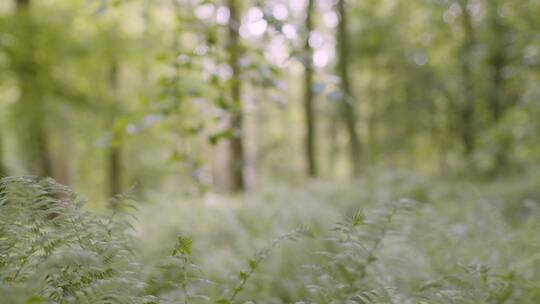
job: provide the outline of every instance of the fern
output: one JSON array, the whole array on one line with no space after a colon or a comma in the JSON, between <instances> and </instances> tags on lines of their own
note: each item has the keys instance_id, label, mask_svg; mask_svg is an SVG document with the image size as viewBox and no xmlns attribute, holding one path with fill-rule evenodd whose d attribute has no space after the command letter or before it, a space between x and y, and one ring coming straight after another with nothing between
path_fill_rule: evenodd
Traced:
<instances>
[{"instance_id":1,"label":"fern","mask_svg":"<svg viewBox=\"0 0 540 304\"><path fill-rule=\"evenodd\" d=\"M511 273L504 275L497 274L486 265L476 264L461 266L458 272L444 276L440 278L426 282L420 287L417 296L418 300L426 303L505 303L512 296L513 288L513 274Z\"/></svg>"},{"instance_id":2,"label":"fern","mask_svg":"<svg viewBox=\"0 0 540 304\"><path fill-rule=\"evenodd\" d=\"M517 234L506 237L508 254L524 251L504 264L495 256L490 260L475 256L463 257L464 250L450 251L458 241L472 242L459 235L451 244L445 236L451 224L436 218L429 204L412 213L415 203L405 200L353 212L319 238L314 238L301 248L308 254L294 257L283 264L279 258L269 262L288 269L279 277L275 270L261 267L272 251L284 243L313 235L309 229L301 228L280 236L258 251L246 263L245 268L237 273L222 297L202 277L203 270L195 264L194 243L192 237L178 236L168 255L154 255L150 275L144 275L133 248L137 241L132 238L130 219L122 210L134 207L128 196L116 196L112 214L105 216L96 216L82 209L83 202L74 192L50 179L40 180L28 177L7 177L0 180L0 303L18 304L39 303L135 303L208 303L217 298L214 302L223 304L242 303L244 299L265 303L359 303L418 303L425 304L462 303L467 304L538 303L537 269L538 263L537 244L529 244L531 236L536 236L537 221L531 221ZM256 273L266 271L264 277L258 277L257 288L250 287ZM298 252L300 248L290 247L286 257ZM491 221L479 226L495 229ZM286 284L295 291L281 289ZM496 227L503 232L510 227ZM476 233L483 237L486 229ZM306 263L307 272L299 267ZM490 215L496 224L497 215Z\"/></svg>"},{"instance_id":3,"label":"fern","mask_svg":"<svg viewBox=\"0 0 540 304\"><path fill-rule=\"evenodd\" d=\"M112 217L106 218L96 217L81 209L83 203L74 192L50 179L39 180L28 177L8 177L0 180L0 287L9 303L157 303L155 298L142 295L144 283L137 278L138 268L134 262L130 247L131 242L126 231L128 227L125 222Z\"/></svg>"},{"instance_id":4,"label":"fern","mask_svg":"<svg viewBox=\"0 0 540 304\"><path fill-rule=\"evenodd\" d=\"M247 268L242 270L238 273L234 287L228 291L228 296L214 301L218 304L230 304L235 303L236 299L240 292L244 290L245 285L255 272L264 259L267 257L271 250L280 246L283 242L290 241L295 241L303 237L309 237L313 236L311 230L306 227L301 227L291 232L283 234L275 239L267 246L257 251L256 253L248 262Z\"/></svg>"},{"instance_id":5,"label":"fern","mask_svg":"<svg viewBox=\"0 0 540 304\"><path fill-rule=\"evenodd\" d=\"M184 297L184 304L190 303L191 296L188 290L188 282L189 284L188 273L190 269L195 267L191 262L192 250L193 241L191 237L178 236L176 244L171 255L179 260L180 263L179 272L181 276L180 288Z\"/></svg>"},{"instance_id":6,"label":"fern","mask_svg":"<svg viewBox=\"0 0 540 304\"><path fill-rule=\"evenodd\" d=\"M361 210L355 212L344 221L339 223L332 229L333 235L327 239L328 250L315 253L322 258L324 263L306 266L306 268L314 270L316 280L306 286L311 292L312 303L384 303L390 301L389 289L373 278L369 278L369 267L378 261L377 252L391 226L394 216L398 211L409 209L413 206L412 202L403 200L397 203L387 204L368 213Z\"/></svg>"}]
</instances>

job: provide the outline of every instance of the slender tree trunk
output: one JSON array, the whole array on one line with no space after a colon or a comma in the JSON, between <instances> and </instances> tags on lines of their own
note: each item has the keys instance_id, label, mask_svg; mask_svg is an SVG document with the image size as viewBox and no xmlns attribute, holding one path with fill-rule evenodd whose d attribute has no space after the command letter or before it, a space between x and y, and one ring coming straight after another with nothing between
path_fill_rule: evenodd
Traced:
<instances>
[{"instance_id":1,"label":"slender tree trunk","mask_svg":"<svg viewBox=\"0 0 540 304\"><path fill-rule=\"evenodd\" d=\"M8 175L7 170L4 164L3 155L4 150L3 149L3 136L1 128L0 131L0 177Z\"/></svg>"},{"instance_id":2,"label":"slender tree trunk","mask_svg":"<svg viewBox=\"0 0 540 304\"><path fill-rule=\"evenodd\" d=\"M473 82L472 59L472 50L474 46L474 33L470 14L468 8L468 0L461 0L460 2L462 13L462 24L464 35L464 39L462 47L461 70L461 75L463 98L463 104L461 108L461 138L464 148L464 155L468 160L475 149L476 138L475 129L475 106L474 108L475 95Z\"/></svg>"},{"instance_id":3,"label":"slender tree trunk","mask_svg":"<svg viewBox=\"0 0 540 304\"><path fill-rule=\"evenodd\" d=\"M238 0L228 0L228 6L230 13L229 24L228 28L229 32L228 50L229 56L229 64L232 70L232 75L230 92L231 96L230 115L230 126L233 133L229 143L230 147L230 157L229 162L231 178L230 185L232 191L240 191L244 190L245 186L243 171L244 171L244 156L243 133L243 109L241 99L241 85L239 61L241 54L241 49L239 44L240 10L240 5Z\"/></svg>"},{"instance_id":4,"label":"slender tree trunk","mask_svg":"<svg viewBox=\"0 0 540 304\"><path fill-rule=\"evenodd\" d=\"M119 84L118 75L118 64L114 60L110 68L110 87L113 97L113 102L115 103L113 106L111 122L111 140L107 154L107 169L108 185L109 189L108 194L111 197L122 192L122 155L121 151L122 143L121 144L122 137L118 130L116 130L114 126L119 106L117 103L119 102L117 94Z\"/></svg>"},{"instance_id":5,"label":"slender tree trunk","mask_svg":"<svg viewBox=\"0 0 540 304\"><path fill-rule=\"evenodd\" d=\"M309 44L309 38L313 28L313 24L312 17L314 9L314 0L308 0L306 11L306 16L305 23L306 33L304 49L304 64L305 68L304 75L304 105L306 129L305 140L305 148L307 167L307 175L311 177L317 176L318 170L316 152L316 121L314 105L313 78L314 71L312 59L313 55L313 51Z\"/></svg>"},{"instance_id":6,"label":"slender tree trunk","mask_svg":"<svg viewBox=\"0 0 540 304\"><path fill-rule=\"evenodd\" d=\"M338 124L339 122L337 116L338 113L334 113L336 109L333 107L329 110L331 111L330 116L330 120L328 124L328 137L329 141L328 148L328 154L327 173L330 178L334 178L336 171L336 166L338 158L339 149L338 134Z\"/></svg>"},{"instance_id":7,"label":"slender tree trunk","mask_svg":"<svg viewBox=\"0 0 540 304\"><path fill-rule=\"evenodd\" d=\"M30 0L16 0L16 8L18 27L18 36L20 48L17 51L13 59L15 69L19 84L20 94L17 106L18 129L22 153L26 158L27 164L32 174L42 177L48 176L52 176L52 167L45 122L46 112L46 108L44 98L44 88L40 78L43 73L38 66L35 51L39 48L36 44L35 27L32 23L30 11Z\"/></svg>"},{"instance_id":8,"label":"slender tree trunk","mask_svg":"<svg viewBox=\"0 0 540 304\"><path fill-rule=\"evenodd\" d=\"M172 0L175 14L177 21L175 24L176 26L174 33L173 44L173 51L174 57L173 66L174 70L173 83L173 95L174 111L180 111L181 98L180 75L181 74L180 65L179 61L175 58L180 55L180 36L178 32L180 29L181 22L180 20L181 16L182 8L178 0Z\"/></svg>"},{"instance_id":9,"label":"slender tree trunk","mask_svg":"<svg viewBox=\"0 0 540 304\"><path fill-rule=\"evenodd\" d=\"M119 146L114 144L110 148L108 155L108 167L109 189L109 196L111 197L117 194L121 193L121 170L122 172L121 165L121 151Z\"/></svg>"},{"instance_id":10,"label":"slender tree trunk","mask_svg":"<svg viewBox=\"0 0 540 304\"><path fill-rule=\"evenodd\" d=\"M366 154L368 162L372 166L378 163L379 149L377 139L378 139L380 116L381 116L377 101L369 103L369 108L367 120L367 131ZM381 90L380 79L375 73L372 80L369 84L367 95L371 100L376 101L380 99L379 95Z\"/></svg>"},{"instance_id":11,"label":"slender tree trunk","mask_svg":"<svg viewBox=\"0 0 540 304\"><path fill-rule=\"evenodd\" d=\"M360 154L360 143L356 128L357 122L355 104L350 85L349 64L348 30L347 15L345 5L345 0L338 0L337 7L339 18L339 22L337 31L338 49L338 74L340 77L340 86L343 97L341 104L344 118L349 138L349 144L351 167L352 165L351 172L352 176L359 176L361 163Z\"/></svg>"},{"instance_id":12,"label":"slender tree trunk","mask_svg":"<svg viewBox=\"0 0 540 304\"><path fill-rule=\"evenodd\" d=\"M25 7L27 8L30 4L30 0L17 0L16 3L17 8L21 8Z\"/></svg>"},{"instance_id":13,"label":"slender tree trunk","mask_svg":"<svg viewBox=\"0 0 540 304\"><path fill-rule=\"evenodd\" d=\"M449 136L448 131L450 128L448 125L447 114L449 111L447 103L443 101L439 101L438 99L434 97L434 126L433 141L435 141L438 158L438 167L439 175L442 177L446 176L448 172L448 165L447 154L449 150L449 145L448 140Z\"/></svg>"},{"instance_id":14,"label":"slender tree trunk","mask_svg":"<svg viewBox=\"0 0 540 304\"><path fill-rule=\"evenodd\" d=\"M491 0L488 5L488 15L490 27L493 32L493 37L489 59L491 81L492 85L489 97L491 114L495 127L499 124L502 117L507 108L505 104L505 100L508 96L506 89L506 83L504 78L503 71L508 62L505 46L505 27L498 12L498 4L496 0ZM508 149L511 144L511 137L506 134L504 134L499 142L496 143L495 158L495 170L497 171L506 167L508 160Z\"/></svg>"}]
</instances>

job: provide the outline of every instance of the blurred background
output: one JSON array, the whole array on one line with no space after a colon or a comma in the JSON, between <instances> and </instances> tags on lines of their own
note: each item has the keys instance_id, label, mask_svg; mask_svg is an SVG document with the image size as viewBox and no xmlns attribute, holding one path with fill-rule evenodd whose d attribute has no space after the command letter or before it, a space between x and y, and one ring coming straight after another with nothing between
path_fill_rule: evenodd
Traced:
<instances>
[{"instance_id":1,"label":"blurred background","mask_svg":"<svg viewBox=\"0 0 540 304\"><path fill-rule=\"evenodd\" d=\"M320 233L352 210L407 197L422 203L399 230L410 243L392 243L381 251L375 276L385 276L387 285L415 288L428 279L458 271L463 263L487 263L504 272L514 289L498 303L538 303L540 274L539 204L540 195L540 1L536 0L29 0L1 0L0 5L0 174L51 177L75 190L88 200L87 208L102 213L112 206L109 198L126 192L139 201L135 229L140 258L148 268L145 278L148 294L182 297L171 283L178 274L166 267L149 269L161 263L157 257L169 254L177 234L194 236L194 258L211 280L222 282L243 265L252 253L274 237L303 223ZM309 281L298 265L323 246L309 240L300 247L285 246L264 265L260 275L246 289L246 300L262 294L271 303L288 303L305 295L304 283ZM397 257L408 260L398 267Z\"/></svg>"},{"instance_id":2,"label":"blurred background","mask_svg":"<svg viewBox=\"0 0 540 304\"><path fill-rule=\"evenodd\" d=\"M300 184L310 178L345 180L383 170L414 172L436 176L471 176L489 179L528 168L539 160L540 72L539 2L535 0L512 1L452 0L376 1L304 0L287 1L103 0L4 0L0 5L0 135L0 174L49 176L98 201L134 186L140 192L168 187L195 196L207 191L232 192L257 189L274 183Z\"/></svg>"}]
</instances>

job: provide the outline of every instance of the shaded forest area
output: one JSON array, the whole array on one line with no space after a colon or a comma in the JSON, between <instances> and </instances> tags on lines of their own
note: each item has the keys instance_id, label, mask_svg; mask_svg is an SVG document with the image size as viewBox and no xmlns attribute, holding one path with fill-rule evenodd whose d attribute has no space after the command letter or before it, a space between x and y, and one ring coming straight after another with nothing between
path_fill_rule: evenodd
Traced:
<instances>
[{"instance_id":1,"label":"shaded forest area","mask_svg":"<svg viewBox=\"0 0 540 304\"><path fill-rule=\"evenodd\" d=\"M10 0L0 1L0 303L517 303L540 303L540 208L540 0Z\"/></svg>"}]
</instances>

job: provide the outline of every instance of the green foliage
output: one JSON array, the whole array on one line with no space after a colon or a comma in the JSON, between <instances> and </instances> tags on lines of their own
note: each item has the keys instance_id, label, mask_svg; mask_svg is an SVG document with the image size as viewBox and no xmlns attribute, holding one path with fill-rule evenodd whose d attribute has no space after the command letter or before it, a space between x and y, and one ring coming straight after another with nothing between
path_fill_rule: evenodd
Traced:
<instances>
[{"instance_id":1,"label":"green foliage","mask_svg":"<svg viewBox=\"0 0 540 304\"><path fill-rule=\"evenodd\" d=\"M142 219L133 232L121 207L108 216L96 216L82 209L82 203L75 193L49 179L7 177L0 181L0 288L3 303L212 303L350 303L509 303L532 304L540 301L540 260L538 252L539 208L532 205L530 197L535 185L516 184L506 189L498 188L497 198L513 201L523 199L529 214L518 223L507 212L507 204L482 198L456 208L456 204L473 197L467 187L460 182L439 184L434 181L397 175L366 183L339 186L318 184L300 191L274 189L272 194L260 195L261 199L236 209L233 202L227 202L227 209L209 205L185 204L186 213L173 204L168 211L163 205L149 205L135 212ZM424 189L426 202L390 199L391 203L372 203L404 193L416 193L418 188ZM267 236L299 222L308 222L312 229L302 228L285 233L271 241L263 241ZM169 229L168 216L190 228L174 229L176 237L162 233ZM158 226L160 233L145 234L149 228L144 220L148 213ZM328 229L331 221L338 218L336 210L355 210ZM254 245L261 248L253 256L245 255ZM356 190L371 185L372 194ZM200 210L207 214L201 222ZM278 210L288 210L277 217ZM295 200L293 207L287 200ZM493 191L491 186L481 188ZM517 192L529 194L520 197Z\"/></svg>"},{"instance_id":2,"label":"green foliage","mask_svg":"<svg viewBox=\"0 0 540 304\"><path fill-rule=\"evenodd\" d=\"M346 303L353 301L361 303L376 303L390 300L384 285L371 278L368 272L370 266L378 261L377 253L381 246L383 241L391 228L393 218L398 210L409 209L413 206L409 201L404 200L396 204L390 204L377 209L370 213L367 217L360 211L354 213L343 222L338 224L332 229L336 234L328 238L329 251L316 252L326 260L324 265L309 265L318 273L314 276L317 280L307 286L312 292L313 302L324 303L335 301Z\"/></svg>"},{"instance_id":3,"label":"green foliage","mask_svg":"<svg viewBox=\"0 0 540 304\"><path fill-rule=\"evenodd\" d=\"M184 256L188 257L192 255L192 245L193 241L191 237L186 237L178 236L177 238L177 242L175 248L173 249L172 256Z\"/></svg>"},{"instance_id":4,"label":"green foliage","mask_svg":"<svg viewBox=\"0 0 540 304\"><path fill-rule=\"evenodd\" d=\"M142 297L144 283L137 276L138 266L134 263L130 240L126 224L122 219L110 217L103 218L94 216L81 209L82 203L72 191L50 179L37 180L30 178L7 178L0 179L0 288L4 303L150 303L155 302L152 297Z\"/></svg>"},{"instance_id":5,"label":"green foliage","mask_svg":"<svg viewBox=\"0 0 540 304\"><path fill-rule=\"evenodd\" d=\"M539 12L539 0L366 0L362 1L232 0L0 0L0 176L23 174L52 177L90 198L90 209L112 212L101 216L88 212L77 193L49 179L7 177L0 180L0 304L25 303L321 303L540 303L540 202L538 163L540 159ZM317 143L309 154L318 161L318 181L306 181L303 151L314 141L305 139L304 121L310 121ZM132 194L117 194L125 185L138 184L136 195L151 202L135 209ZM251 192L228 196L216 191L228 188L243 189L244 181ZM341 179L354 166L356 179ZM314 99L300 104L302 91ZM392 171L413 169L414 175ZM461 178L442 180L433 176ZM139 222L124 211L136 214Z\"/></svg>"},{"instance_id":6,"label":"green foliage","mask_svg":"<svg viewBox=\"0 0 540 304\"><path fill-rule=\"evenodd\" d=\"M237 278L237 282L229 293L228 297L217 300L216 303L234 303L239 293L244 289L245 285L257 269L273 248L280 246L284 241L293 241L297 240L301 237L312 236L311 231L306 227L302 227L291 232L282 235L272 241L271 244L257 251L255 255L248 260L248 267L238 272Z\"/></svg>"},{"instance_id":7,"label":"green foliage","mask_svg":"<svg viewBox=\"0 0 540 304\"><path fill-rule=\"evenodd\" d=\"M173 236L166 232L156 239L160 231L182 231L194 236L198 244L192 249L202 275L214 282L205 287L199 284L191 287L211 299L219 299L220 303L400 303L536 303L539 299L538 283L540 279L537 230L540 226L537 199L537 172L522 177L530 183L513 178L501 180L495 184L484 184L470 180L450 181L404 174L383 174L349 184L327 184L320 182L307 185L303 190L276 187L267 192L254 194L243 200L225 196L207 197L204 203L198 200L182 203L160 203L142 208L140 216L141 246L147 249L148 260L156 259L156 246ZM284 228L308 222L314 237L291 243L287 242L274 249L261 261L249 254L254 246L269 248L268 234L280 235ZM401 196L420 196L422 201L394 199ZM155 294L169 295L171 288L155 289ZM353 210L340 221L342 210ZM152 222L153 217L161 218L159 224ZM222 285L230 286L224 295Z\"/></svg>"}]
</instances>

